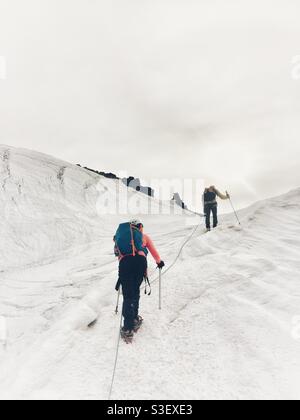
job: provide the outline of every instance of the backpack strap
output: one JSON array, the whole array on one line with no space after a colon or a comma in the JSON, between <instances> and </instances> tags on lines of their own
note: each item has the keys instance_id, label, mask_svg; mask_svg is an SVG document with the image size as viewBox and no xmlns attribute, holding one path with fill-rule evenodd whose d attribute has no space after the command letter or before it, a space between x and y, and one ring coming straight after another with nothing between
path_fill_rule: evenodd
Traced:
<instances>
[{"instance_id":1,"label":"backpack strap","mask_svg":"<svg viewBox=\"0 0 300 420\"><path fill-rule=\"evenodd\" d=\"M151 285L147 274L144 278L145 282L145 295L151 296L152 292ZM149 286L149 291L148 293L147 286Z\"/></svg>"},{"instance_id":2,"label":"backpack strap","mask_svg":"<svg viewBox=\"0 0 300 420\"><path fill-rule=\"evenodd\" d=\"M131 242L133 253L132 255L135 256L137 251L136 248L134 240L133 227L130 223L131 238Z\"/></svg>"},{"instance_id":3,"label":"backpack strap","mask_svg":"<svg viewBox=\"0 0 300 420\"><path fill-rule=\"evenodd\" d=\"M122 258L123 256L118 246L116 240L115 242L115 255L116 257L120 257Z\"/></svg>"}]
</instances>

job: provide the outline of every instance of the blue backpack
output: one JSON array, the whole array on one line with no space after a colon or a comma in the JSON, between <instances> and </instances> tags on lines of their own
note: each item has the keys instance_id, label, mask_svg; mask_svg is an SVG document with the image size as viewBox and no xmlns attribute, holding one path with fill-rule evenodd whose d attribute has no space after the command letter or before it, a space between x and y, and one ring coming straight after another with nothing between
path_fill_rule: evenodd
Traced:
<instances>
[{"instance_id":1,"label":"blue backpack","mask_svg":"<svg viewBox=\"0 0 300 420\"><path fill-rule=\"evenodd\" d=\"M147 256L148 250L143 247L143 233L136 227L129 223L122 223L119 227L114 238L115 244L115 255L119 257L131 256L135 256L137 253L142 252Z\"/></svg>"}]
</instances>

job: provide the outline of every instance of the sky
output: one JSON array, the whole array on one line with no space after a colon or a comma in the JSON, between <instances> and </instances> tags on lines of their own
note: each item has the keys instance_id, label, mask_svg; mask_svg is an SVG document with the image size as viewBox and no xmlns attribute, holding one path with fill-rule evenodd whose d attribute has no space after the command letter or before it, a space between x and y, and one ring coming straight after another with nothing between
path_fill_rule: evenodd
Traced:
<instances>
[{"instance_id":1,"label":"sky","mask_svg":"<svg viewBox=\"0 0 300 420\"><path fill-rule=\"evenodd\" d=\"M238 207L300 187L300 4L297 0L159 0L27 0L0 0L0 67L4 56L6 64L6 78L0 76L0 143L32 149L100 170L138 176L150 184L152 179L198 178L208 185L215 184L222 190L231 190Z\"/></svg>"}]
</instances>

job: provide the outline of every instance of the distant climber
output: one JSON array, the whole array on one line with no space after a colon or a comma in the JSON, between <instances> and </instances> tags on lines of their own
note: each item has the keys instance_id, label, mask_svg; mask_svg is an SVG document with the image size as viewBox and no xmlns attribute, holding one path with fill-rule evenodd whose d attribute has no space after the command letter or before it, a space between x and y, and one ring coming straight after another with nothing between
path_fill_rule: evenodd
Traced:
<instances>
[{"instance_id":1,"label":"distant climber","mask_svg":"<svg viewBox=\"0 0 300 420\"><path fill-rule=\"evenodd\" d=\"M211 187L205 189L203 196L204 212L206 216L206 225L207 231L211 231L211 212L213 216L213 228L216 228L218 225L218 208L217 197L218 197L223 200L227 200L230 199L230 195L226 192L226 196L218 191L215 186L211 186Z\"/></svg>"},{"instance_id":2,"label":"distant climber","mask_svg":"<svg viewBox=\"0 0 300 420\"><path fill-rule=\"evenodd\" d=\"M144 233L144 225L138 220L132 220L131 222L122 224L119 227L114 238L115 246L115 254L119 259L119 279L116 288L118 291L121 285L124 299L123 307L124 325L121 331L121 336L127 343L131 343L135 332L137 332L143 323L143 319L139 314L140 288L145 278L147 278L147 256L149 251L156 262L159 269L162 269L165 265L155 247L149 236Z\"/></svg>"}]
</instances>

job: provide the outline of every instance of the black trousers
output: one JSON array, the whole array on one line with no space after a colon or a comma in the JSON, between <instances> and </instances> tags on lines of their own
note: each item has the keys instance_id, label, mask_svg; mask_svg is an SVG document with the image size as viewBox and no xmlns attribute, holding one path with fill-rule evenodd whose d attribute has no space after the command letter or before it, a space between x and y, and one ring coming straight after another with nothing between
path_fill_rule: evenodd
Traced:
<instances>
[{"instance_id":1,"label":"black trousers","mask_svg":"<svg viewBox=\"0 0 300 420\"><path fill-rule=\"evenodd\" d=\"M134 322L137 318L139 313L140 291L141 286L145 275L147 271L147 259L143 256L138 255L136 256L131 256L123 258L120 262L119 269L119 279L122 286L124 300L123 307L124 325L124 329L129 331L133 330L134 326Z\"/></svg>"},{"instance_id":2,"label":"black trousers","mask_svg":"<svg viewBox=\"0 0 300 420\"><path fill-rule=\"evenodd\" d=\"M218 208L217 204L206 204L204 208L204 211L206 215L206 228L209 229L211 228L211 213L213 216L213 226L214 228L218 226Z\"/></svg>"}]
</instances>

